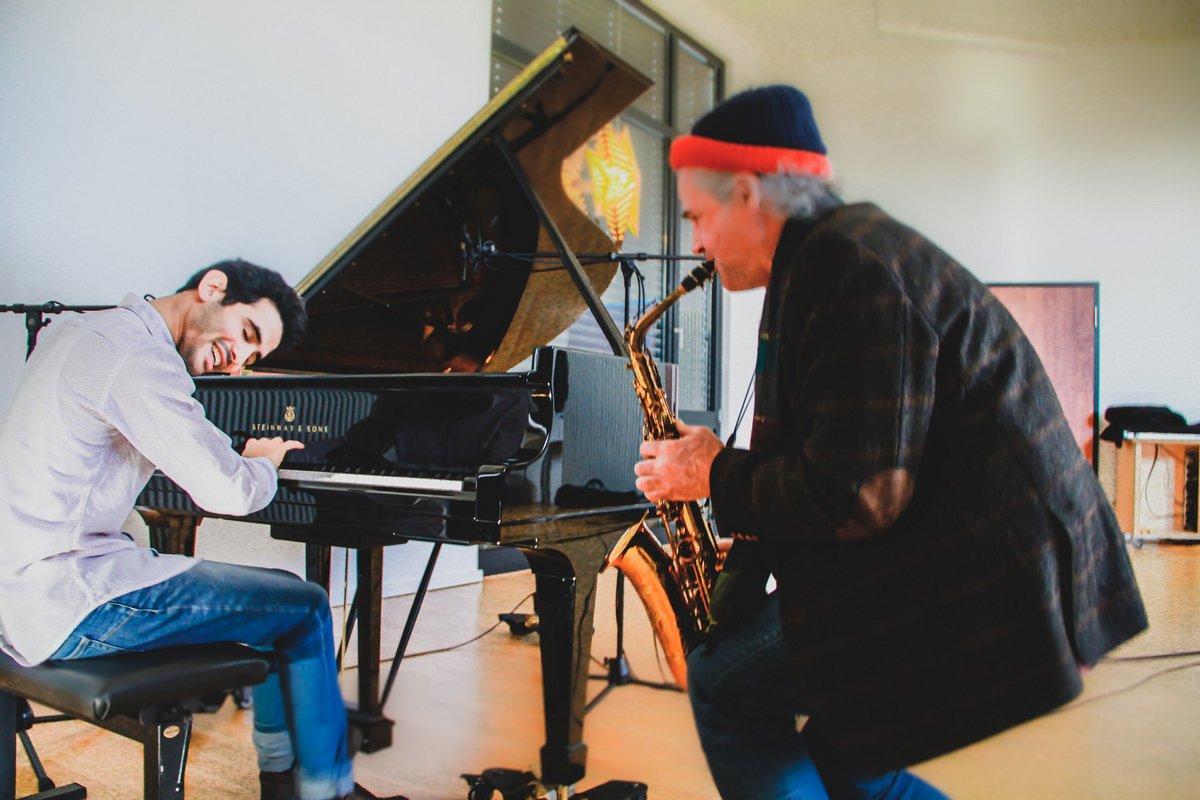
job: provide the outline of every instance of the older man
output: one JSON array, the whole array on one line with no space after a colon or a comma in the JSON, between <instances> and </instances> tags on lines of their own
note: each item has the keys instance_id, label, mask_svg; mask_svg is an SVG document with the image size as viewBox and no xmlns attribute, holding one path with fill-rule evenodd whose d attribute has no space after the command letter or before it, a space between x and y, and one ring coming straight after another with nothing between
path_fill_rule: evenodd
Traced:
<instances>
[{"instance_id":1,"label":"older man","mask_svg":"<svg viewBox=\"0 0 1200 800\"><path fill-rule=\"evenodd\" d=\"M711 111L671 147L683 214L694 226L694 250L712 260L729 290L766 287L758 350L755 419L750 450L725 447L707 429L684 426L679 440L644 443L636 484L651 500L711 497L717 528L737 539L716 590L713 636L689 657L689 690L705 754L723 797L941 797L903 767L969 744L1044 713L1081 692L1081 669L1147 626L1144 611L1116 519L1072 436L1039 358L1009 314L978 280L923 236L869 204L844 205L829 189L830 166L806 96L792 87L770 86L735 95ZM768 571L776 576L779 591L767 597L762 588Z\"/></svg>"}]
</instances>

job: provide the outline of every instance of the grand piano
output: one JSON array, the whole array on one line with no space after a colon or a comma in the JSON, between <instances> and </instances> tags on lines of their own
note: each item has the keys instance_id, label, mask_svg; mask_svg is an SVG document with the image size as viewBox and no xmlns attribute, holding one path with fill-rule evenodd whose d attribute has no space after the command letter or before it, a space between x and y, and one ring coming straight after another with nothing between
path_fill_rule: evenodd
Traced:
<instances>
[{"instance_id":1,"label":"grand piano","mask_svg":"<svg viewBox=\"0 0 1200 800\"><path fill-rule=\"evenodd\" d=\"M521 548L536 575L535 610L539 617L546 740L541 750L541 781L547 785L574 785L585 773L583 726L597 569L613 537L637 518L642 506L559 509L535 485L560 413L570 408L574 352L545 345L589 311L620 363L625 351L622 336L599 297L618 269L616 261L581 266L580 253L610 253L614 243L568 196L563 184L563 163L651 84L645 77L585 36L571 30L556 41L355 229L297 287L309 310L309 330L301 346L256 365L253 375L199 377L196 394L210 419L235 439L279 435L305 442L281 467L278 497L250 519L270 525L271 537L307 543L308 577L328 584L330 545L357 549L359 666L357 708L351 712L368 752L390 746L392 722L384 716L378 688L382 547L412 539L444 543L482 543ZM138 509L151 527L152 545L176 552L190 552L203 511L167 478L156 473L138 500ZM593 443L562 443L577 450Z\"/></svg>"}]
</instances>

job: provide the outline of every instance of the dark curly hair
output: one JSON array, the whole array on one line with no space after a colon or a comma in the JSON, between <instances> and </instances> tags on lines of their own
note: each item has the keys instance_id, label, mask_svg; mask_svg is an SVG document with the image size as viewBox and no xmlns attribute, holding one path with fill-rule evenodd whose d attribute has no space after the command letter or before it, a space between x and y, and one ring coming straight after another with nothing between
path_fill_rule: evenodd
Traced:
<instances>
[{"instance_id":1,"label":"dark curly hair","mask_svg":"<svg viewBox=\"0 0 1200 800\"><path fill-rule=\"evenodd\" d=\"M273 303L279 312L283 325L283 333L277 352L285 352L298 344L304 335L307 321L307 314L303 301L278 272L238 259L231 259L216 263L195 273L178 291L185 291L197 288L206 273L214 269L226 274L227 285L221 305L231 305L241 303L252 304L265 297Z\"/></svg>"}]
</instances>

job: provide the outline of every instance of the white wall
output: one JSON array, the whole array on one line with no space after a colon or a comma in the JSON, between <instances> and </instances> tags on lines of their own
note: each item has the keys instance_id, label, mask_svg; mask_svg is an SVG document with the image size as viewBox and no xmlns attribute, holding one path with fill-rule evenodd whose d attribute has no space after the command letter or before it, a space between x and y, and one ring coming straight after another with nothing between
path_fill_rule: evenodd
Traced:
<instances>
[{"instance_id":1,"label":"white wall","mask_svg":"<svg viewBox=\"0 0 1200 800\"><path fill-rule=\"evenodd\" d=\"M817 107L827 120L826 137L848 197L873 199L931 236L986 282L1096 281L1100 283L1100 407L1133 402L1172 405L1191 420L1200 419L1200 364L1194 356L1193 310L1200 293L1200 41L1183 43L1075 48L1050 56L944 47L906 57L852 59L807 66Z\"/></svg>"},{"instance_id":2,"label":"white wall","mask_svg":"<svg viewBox=\"0 0 1200 800\"><path fill-rule=\"evenodd\" d=\"M306 2L3 0L0 14L0 302L112 303L128 290L168 293L194 268L233 254L267 263L298 280L486 99L491 6L488 0L429 2ZM726 58L728 91L775 81L793 82L810 93L844 193L851 200L872 199L939 242L985 281L1099 281L1101 285L1100 404L1168 403L1192 420L1200 419L1200 388L1192 322L1200 281L1200 41L1072 46L1053 51L891 38L873 29L871 1L734 3L727 0L651 0L651 5ZM727 297L726 426L731 424L750 372L760 299L752 293ZM0 322L0 405L4 406L24 349L21 319L7 314ZM754 37L760 21L780 19L792 13L768 47Z\"/></svg>"},{"instance_id":3,"label":"white wall","mask_svg":"<svg viewBox=\"0 0 1200 800\"><path fill-rule=\"evenodd\" d=\"M128 291L170 293L197 268L236 255L277 269L294 282L304 276L397 185L488 99L490 4L487 0L448 0L444 2L203 0L161 3L150 0L4 0L0 10L0 302L113 303ZM23 354L23 322L13 315L0 316L0 375L14 375ZM7 401L8 380L0 391L0 407Z\"/></svg>"},{"instance_id":4,"label":"white wall","mask_svg":"<svg viewBox=\"0 0 1200 800\"><path fill-rule=\"evenodd\" d=\"M169 294L198 268L235 255L275 268L293 283L299 280L489 98L490 1L390 2L383 0L183 0L163 4L154 0L3 0L0 14L0 303L112 304L129 291ZM0 409L5 408L24 354L23 318L0 314ZM302 570L292 547L281 561ZM448 548L441 563L450 563L463 548ZM389 575L412 570L389 567Z\"/></svg>"}]
</instances>

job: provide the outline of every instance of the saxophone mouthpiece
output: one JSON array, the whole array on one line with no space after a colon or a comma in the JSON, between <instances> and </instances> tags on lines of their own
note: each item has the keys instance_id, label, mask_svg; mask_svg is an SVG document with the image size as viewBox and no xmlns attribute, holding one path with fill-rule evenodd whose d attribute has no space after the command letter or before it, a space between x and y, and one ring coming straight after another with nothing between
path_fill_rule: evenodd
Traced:
<instances>
[{"instance_id":1,"label":"saxophone mouthpiece","mask_svg":"<svg viewBox=\"0 0 1200 800\"><path fill-rule=\"evenodd\" d=\"M680 287L685 292L689 292L701 286L712 277L715 269L715 264L711 261L707 261L693 269L681 282Z\"/></svg>"}]
</instances>

